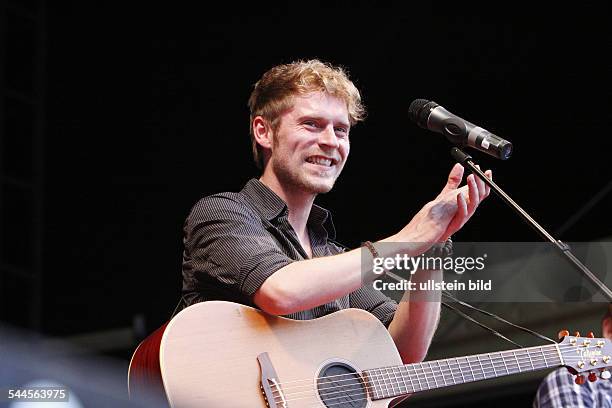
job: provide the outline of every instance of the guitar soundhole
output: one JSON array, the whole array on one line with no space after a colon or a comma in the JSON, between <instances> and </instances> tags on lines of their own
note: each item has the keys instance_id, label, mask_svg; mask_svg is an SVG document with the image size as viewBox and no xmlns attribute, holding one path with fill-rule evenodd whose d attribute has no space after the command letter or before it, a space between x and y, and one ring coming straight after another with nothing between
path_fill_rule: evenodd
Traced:
<instances>
[{"instance_id":1,"label":"guitar soundhole","mask_svg":"<svg viewBox=\"0 0 612 408\"><path fill-rule=\"evenodd\" d=\"M327 365L321 370L317 379L317 388L319 396L326 407L335 408L365 408L367 405L367 393L362 380L354 368L346 364L337 362L334 362Z\"/></svg>"}]
</instances>

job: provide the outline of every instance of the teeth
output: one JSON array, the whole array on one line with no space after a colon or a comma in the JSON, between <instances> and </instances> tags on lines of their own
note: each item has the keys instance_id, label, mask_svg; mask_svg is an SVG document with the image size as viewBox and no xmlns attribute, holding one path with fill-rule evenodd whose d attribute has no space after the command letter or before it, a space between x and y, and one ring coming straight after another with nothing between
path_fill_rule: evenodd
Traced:
<instances>
[{"instance_id":1,"label":"teeth","mask_svg":"<svg viewBox=\"0 0 612 408\"><path fill-rule=\"evenodd\" d=\"M331 166L332 162L332 160L320 157L309 157L307 160L308 162L320 165L329 166L327 167Z\"/></svg>"}]
</instances>

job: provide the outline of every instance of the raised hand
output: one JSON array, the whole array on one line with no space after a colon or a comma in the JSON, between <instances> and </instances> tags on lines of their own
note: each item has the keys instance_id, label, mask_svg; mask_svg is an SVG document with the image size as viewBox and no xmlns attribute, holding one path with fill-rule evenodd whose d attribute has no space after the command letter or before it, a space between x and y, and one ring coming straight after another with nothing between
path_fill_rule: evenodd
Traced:
<instances>
[{"instance_id":1,"label":"raised hand","mask_svg":"<svg viewBox=\"0 0 612 408\"><path fill-rule=\"evenodd\" d=\"M437 197L425 205L402 230L394 238L401 242L409 242L417 245L408 252L421 253L425 251L436 242L442 242L460 229L471 218L479 204L490 194L490 188L480 178L469 174L466 186L459 187L463 178L464 168L460 164L456 164L451 170L446 184ZM492 172L488 169L484 174L492 180Z\"/></svg>"}]
</instances>

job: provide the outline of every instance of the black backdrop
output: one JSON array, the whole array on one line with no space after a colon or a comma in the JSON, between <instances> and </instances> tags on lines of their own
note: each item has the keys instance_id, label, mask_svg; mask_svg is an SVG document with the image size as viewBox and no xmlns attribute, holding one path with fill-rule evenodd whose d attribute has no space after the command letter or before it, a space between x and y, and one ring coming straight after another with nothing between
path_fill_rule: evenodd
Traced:
<instances>
[{"instance_id":1,"label":"black backdrop","mask_svg":"<svg viewBox=\"0 0 612 408\"><path fill-rule=\"evenodd\" d=\"M251 161L246 102L253 84L265 70L279 63L315 57L346 67L362 92L370 117L351 131L351 157L334 191L317 200L333 210L339 240L352 246L396 232L426 202L438 193L452 164L448 144L442 136L422 130L408 120L407 107L414 98L427 98L515 143L515 154L505 163L474 153L481 166L494 169L495 180L552 233L610 182L609 91L609 36L605 10L591 4L553 11L499 7L484 15L456 7L400 5L375 6L347 1L325 6L306 3L291 6L268 3L187 6L168 2L163 6L119 4L100 6L51 2L47 6L44 247L44 332L58 336L130 325L134 314L144 313L150 329L165 321L179 297L181 276L182 224L191 206L202 196L219 191L236 190L257 173ZM538 237L494 196L455 238L467 241L538 241ZM597 239L611 235L610 198L606 197L560 237L567 240Z\"/></svg>"}]
</instances>

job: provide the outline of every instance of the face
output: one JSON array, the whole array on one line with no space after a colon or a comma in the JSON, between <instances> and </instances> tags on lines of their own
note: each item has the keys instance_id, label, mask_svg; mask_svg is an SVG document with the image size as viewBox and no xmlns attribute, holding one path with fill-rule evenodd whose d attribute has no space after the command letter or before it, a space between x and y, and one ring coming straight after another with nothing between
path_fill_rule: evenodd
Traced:
<instances>
[{"instance_id":1,"label":"face","mask_svg":"<svg viewBox=\"0 0 612 408\"><path fill-rule=\"evenodd\" d=\"M603 337L607 338L611 340L612 340L612 316L609 316L603 320L602 325L602 333Z\"/></svg>"},{"instance_id":2,"label":"face","mask_svg":"<svg viewBox=\"0 0 612 408\"><path fill-rule=\"evenodd\" d=\"M285 187L296 189L309 193L317 194L330 191L343 168L349 153L349 135L350 125L346 103L340 99L321 92L317 92L294 98L293 108L281 116L278 130L273 136L273 141L271 155L267 168Z\"/></svg>"}]
</instances>

